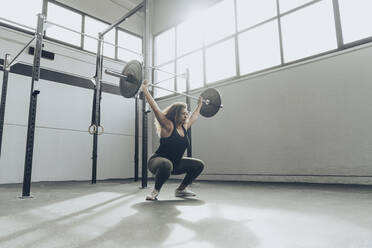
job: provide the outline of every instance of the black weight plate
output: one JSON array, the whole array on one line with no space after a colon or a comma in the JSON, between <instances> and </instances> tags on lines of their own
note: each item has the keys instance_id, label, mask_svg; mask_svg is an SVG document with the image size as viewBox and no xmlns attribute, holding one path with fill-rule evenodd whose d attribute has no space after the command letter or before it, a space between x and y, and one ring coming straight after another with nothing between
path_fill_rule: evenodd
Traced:
<instances>
[{"instance_id":1,"label":"black weight plate","mask_svg":"<svg viewBox=\"0 0 372 248\"><path fill-rule=\"evenodd\" d=\"M120 86L119 84L121 95L127 98L131 98L135 96L141 86L142 82L142 65L139 61L135 60L132 60L127 63L124 68L122 72L123 75L127 76L127 78L121 78L120 81Z\"/></svg>"},{"instance_id":2,"label":"black weight plate","mask_svg":"<svg viewBox=\"0 0 372 248\"><path fill-rule=\"evenodd\" d=\"M221 98L219 93L216 89L212 88L209 88L204 91L203 91L201 95L203 98L203 100L209 100L209 104L207 104L204 102L201 108L200 113L202 116L207 117L211 117L215 115L219 110L221 106Z\"/></svg>"}]
</instances>

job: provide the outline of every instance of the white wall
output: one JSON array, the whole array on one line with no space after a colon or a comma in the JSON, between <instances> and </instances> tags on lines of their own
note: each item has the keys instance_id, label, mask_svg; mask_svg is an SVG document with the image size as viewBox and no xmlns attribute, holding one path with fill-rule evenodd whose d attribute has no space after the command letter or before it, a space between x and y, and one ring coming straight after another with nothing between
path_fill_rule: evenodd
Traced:
<instances>
[{"instance_id":1,"label":"white wall","mask_svg":"<svg viewBox=\"0 0 372 248\"><path fill-rule=\"evenodd\" d=\"M372 72L370 68L372 61L372 45L366 45L285 68L258 75L224 83L215 86L221 93L224 107L215 117L208 119L201 117L192 128L193 156L205 160L206 168L200 179L301 182L351 183L372 184L372 135L370 131L372 124ZM155 16L165 15L164 19L158 18L154 24L154 34L177 24L183 16L182 8L192 9L193 1L177 1L178 6L170 0L155 0ZM185 99L181 97L159 102L162 108L174 101ZM157 149L158 139L153 130L153 150ZM169 3L169 8L164 7Z\"/></svg>"},{"instance_id":2,"label":"white wall","mask_svg":"<svg viewBox=\"0 0 372 248\"><path fill-rule=\"evenodd\" d=\"M40 91L38 98L32 181L91 180L92 137L86 132L91 121L93 90L44 80L41 80L35 84ZM98 162L97 179L118 178L132 178L134 174L134 99L126 99L118 95L103 93L101 109L101 123L105 129L105 133L99 137ZM10 73L9 77L2 151L0 161L0 183L20 183L23 179L23 175L26 140L28 111L31 77ZM40 66L92 78L95 72L95 55L71 49L45 41L44 49L56 53L54 62L42 59ZM0 27L0 54L3 59L5 53L16 54L31 37L27 35ZM106 59L103 66L118 70L123 69L123 64ZM23 53L19 59L23 61L32 62L32 56ZM104 81L118 83L118 79L104 75ZM0 72L1 81L2 85L2 72Z\"/></svg>"}]
</instances>

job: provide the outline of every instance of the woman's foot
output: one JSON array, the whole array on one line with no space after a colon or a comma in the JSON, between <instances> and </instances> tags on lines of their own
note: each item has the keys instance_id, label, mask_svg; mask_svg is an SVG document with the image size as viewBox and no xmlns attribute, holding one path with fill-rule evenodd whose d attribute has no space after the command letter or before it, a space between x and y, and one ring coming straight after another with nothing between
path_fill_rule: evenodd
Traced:
<instances>
[{"instance_id":1,"label":"woman's foot","mask_svg":"<svg viewBox=\"0 0 372 248\"><path fill-rule=\"evenodd\" d=\"M157 197L159 195L159 191L155 189L150 193L150 194L146 196L146 200L150 201L154 201L158 200Z\"/></svg>"},{"instance_id":2,"label":"woman's foot","mask_svg":"<svg viewBox=\"0 0 372 248\"><path fill-rule=\"evenodd\" d=\"M192 192L193 191L186 189L188 188L181 189L177 188L175 191L175 196L178 197L189 197L196 196L196 193Z\"/></svg>"}]
</instances>

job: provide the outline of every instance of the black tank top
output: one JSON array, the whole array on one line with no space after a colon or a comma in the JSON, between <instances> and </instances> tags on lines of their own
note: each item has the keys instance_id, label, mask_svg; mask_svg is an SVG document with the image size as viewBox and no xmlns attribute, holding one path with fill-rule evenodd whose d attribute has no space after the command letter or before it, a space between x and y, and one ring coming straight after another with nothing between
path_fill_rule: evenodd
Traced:
<instances>
[{"instance_id":1,"label":"black tank top","mask_svg":"<svg viewBox=\"0 0 372 248\"><path fill-rule=\"evenodd\" d=\"M189 144L188 135L186 130L182 125L182 128L184 132L184 137L180 136L175 125L174 126L172 133L169 137L161 138L160 139L160 144L155 154L156 155L167 158L168 159L173 163L173 166L177 166L179 163L185 151Z\"/></svg>"}]
</instances>

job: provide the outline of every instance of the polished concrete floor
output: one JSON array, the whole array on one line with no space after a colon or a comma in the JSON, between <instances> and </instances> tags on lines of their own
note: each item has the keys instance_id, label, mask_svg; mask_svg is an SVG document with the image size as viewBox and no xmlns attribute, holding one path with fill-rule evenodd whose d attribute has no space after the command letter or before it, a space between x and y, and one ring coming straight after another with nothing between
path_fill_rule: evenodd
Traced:
<instances>
[{"instance_id":1,"label":"polished concrete floor","mask_svg":"<svg viewBox=\"0 0 372 248\"><path fill-rule=\"evenodd\" d=\"M198 182L190 188L199 194L195 199L174 198L173 193L178 181L169 181L164 187L157 202L145 202L145 196L151 189L139 189L139 184L127 181L108 181L91 185L87 182L49 183L34 183L31 190L34 198L21 200L17 198L21 191L21 185L0 185L0 248L23 247L51 248L58 247L108 247L112 248L119 247L188 247L206 248L219 247L248 247L289 248L294 247L357 248L372 247L372 186L261 183L213 182Z\"/></svg>"}]
</instances>

